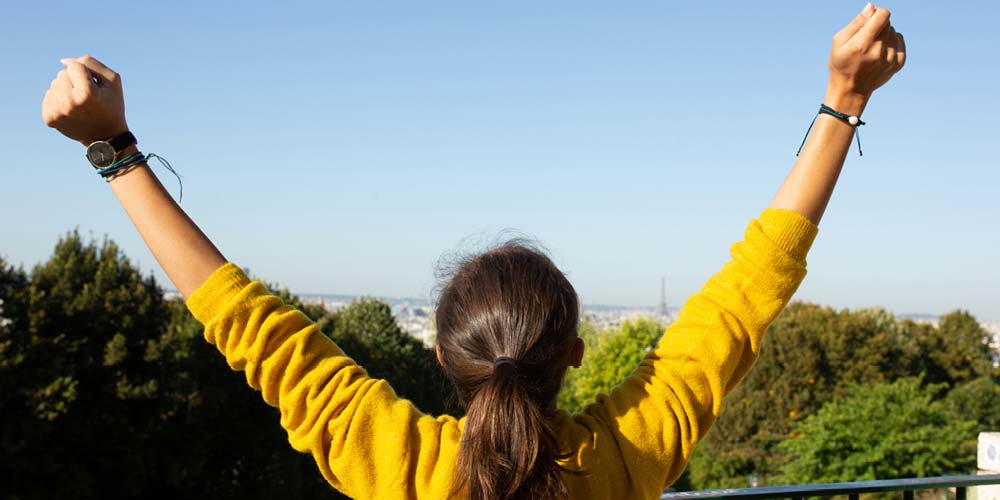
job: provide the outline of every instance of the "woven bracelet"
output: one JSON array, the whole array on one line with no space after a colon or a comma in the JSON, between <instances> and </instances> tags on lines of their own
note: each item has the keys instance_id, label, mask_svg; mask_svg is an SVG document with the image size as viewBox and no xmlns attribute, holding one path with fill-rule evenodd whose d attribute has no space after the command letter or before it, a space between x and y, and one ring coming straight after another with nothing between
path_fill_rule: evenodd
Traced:
<instances>
[{"instance_id":1,"label":"woven bracelet","mask_svg":"<svg viewBox=\"0 0 1000 500\"><path fill-rule=\"evenodd\" d=\"M824 104L821 104L819 111L810 124L797 152L795 156L799 156L819 115L820 114L827 114L839 119L848 125L853 127L859 151L859 156L863 156L858 128L866 123L857 116L849 115L839 112Z\"/></svg>"}]
</instances>

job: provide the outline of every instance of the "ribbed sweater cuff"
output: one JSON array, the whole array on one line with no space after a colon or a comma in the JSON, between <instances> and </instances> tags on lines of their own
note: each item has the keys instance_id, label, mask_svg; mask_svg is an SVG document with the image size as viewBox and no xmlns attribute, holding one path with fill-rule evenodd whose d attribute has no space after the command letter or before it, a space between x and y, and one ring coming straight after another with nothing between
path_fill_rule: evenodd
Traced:
<instances>
[{"instance_id":1,"label":"ribbed sweater cuff","mask_svg":"<svg viewBox=\"0 0 1000 500\"><path fill-rule=\"evenodd\" d=\"M197 320L204 324L213 318L215 314L229 303L234 295L250 284L250 280L238 266L230 262L225 264L216 270L187 300L187 306Z\"/></svg>"},{"instance_id":2,"label":"ribbed sweater cuff","mask_svg":"<svg viewBox=\"0 0 1000 500\"><path fill-rule=\"evenodd\" d=\"M793 211L781 209L766 209L762 214L759 221L764 234L791 257L800 262L805 262L806 256L818 232L817 226L801 215Z\"/></svg>"}]
</instances>

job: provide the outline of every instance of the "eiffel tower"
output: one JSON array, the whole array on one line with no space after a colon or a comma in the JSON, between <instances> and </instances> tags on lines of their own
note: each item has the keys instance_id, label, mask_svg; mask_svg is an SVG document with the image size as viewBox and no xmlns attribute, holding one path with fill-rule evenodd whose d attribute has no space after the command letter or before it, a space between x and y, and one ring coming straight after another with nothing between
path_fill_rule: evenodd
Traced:
<instances>
[{"instance_id":1,"label":"eiffel tower","mask_svg":"<svg viewBox=\"0 0 1000 500\"><path fill-rule=\"evenodd\" d=\"M666 301L665 292L665 277L661 277L661 291L660 300L655 313L657 317L672 319L672 317L668 309Z\"/></svg>"}]
</instances>

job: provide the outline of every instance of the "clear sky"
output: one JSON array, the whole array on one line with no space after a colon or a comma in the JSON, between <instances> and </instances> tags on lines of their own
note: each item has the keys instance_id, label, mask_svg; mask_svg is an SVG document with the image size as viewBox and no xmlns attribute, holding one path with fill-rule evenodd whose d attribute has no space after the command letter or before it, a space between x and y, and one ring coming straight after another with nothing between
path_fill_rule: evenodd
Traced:
<instances>
[{"instance_id":1,"label":"clear sky","mask_svg":"<svg viewBox=\"0 0 1000 500\"><path fill-rule=\"evenodd\" d=\"M0 182L0 255L28 267L48 256L58 236L73 227L99 238L108 234L148 271L157 267L107 188L86 162L81 147L43 126L39 102L62 57L91 53L123 74L129 121L144 151L166 156L184 177L184 206L231 260L295 291L428 297L434 285L434 264L441 255L511 228L540 239L574 283L585 304L656 305L661 274L668 278L668 302L677 306L723 264L747 222L765 208L790 166L799 143L823 96L829 38L863 7L863 2L447 2L73 2L5 2L0 17L0 150L5 161ZM835 307L885 306L898 313L941 313L961 307L984 319L1000 319L1000 162L997 158L1000 74L1000 2L901 2L887 4L909 47L907 67L872 99L861 134L864 158L852 152L809 259L810 274L796 297ZM160 170L164 183L176 194L176 179Z\"/></svg>"}]
</instances>

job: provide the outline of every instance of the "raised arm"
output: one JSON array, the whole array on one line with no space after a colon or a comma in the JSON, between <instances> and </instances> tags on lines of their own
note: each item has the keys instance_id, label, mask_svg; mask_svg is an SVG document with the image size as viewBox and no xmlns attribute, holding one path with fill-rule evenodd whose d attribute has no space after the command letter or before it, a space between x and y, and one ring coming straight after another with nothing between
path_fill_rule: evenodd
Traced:
<instances>
[{"instance_id":1,"label":"raised arm","mask_svg":"<svg viewBox=\"0 0 1000 500\"><path fill-rule=\"evenodd\" d=\"M889 11L881 8L876 10L869 2L859 15L834 36L829 60L830 78L823 103L843 114L860 117L874 91L901 69L905 61L905 43L902 35L897 33L891 25ZM855 130L851 125L829 114L820 114L798 159L771 203L770 208L791 210L807 218L814 224L818 225L829 201L851 144Z\"/></svg>"},{"instance_id":2,"label":"raised arm","mask_svg":"<svg viewBox=\"0 0 1000 500\"><path fill-rule=\"evenodd\" d=\"M230 367L244 372L249 385L260 392L265 402L278 408L292 448L312 455L322 476L333 486L355 499L382 498L385 492L419 492L429 498L446 498L460 438L458 421L448 416L435 419L420 412L408 401L399 398L385 380L372 379L306 316L284 303L258 282L251 282L235 264L227 263L219 251L172 199L144 163L111 180L111 187L163 269L187 300L188 308L205 327L204 337L224 355ZM45 123L83 144L109 139L127 130L120 77L94 58L67 59L45 97L42 111ZM134 147L119 153L118 158L135 151Z\"/></svg>"},{"instance_id":3,"label":"raised arm","mask_svg":"<svg viewBox=\"0 0 1000 500\"><path fill-rule=\"evenodd\" d=\"M110 185L116 196L158 262L181 294L187 298L217 269L227 262L214 245L174 201L147 165L143 163L112 179ZM43 100L42 115L46 124L86 146L95 141L111 139L128 130L125 114L121 77L99 61L89 56L61 60L65 68L57 74ZM132 146L118 154L119 159L136 151L136 146Z\"/></svg>"},{"instance_id":4,"label":"raised arm","mask_svg":"<svg viewBox=\"0 0 1000 500\"><path fill-rule=\"evenodd\" d=\"M695 445L705 434L719 413L723 398L746 375L758 356L765 330L790 300L806 273L806 256L845 159L854 131L851 125L831 116L821 115L810 138L768 210L749 224L742 240L731 247L732 260L689 299L657 345L630 377L608 395L604 395L574 418L578 424L576 437L585 451L599 457L583 457L580 461L622 462L621 481L608 480L609 488L635 488L639 496L652 498L680 476ZM889 25L889 11L868 6L851 24L835 36L830 58L830 79L825 104L842 113L859 117L873 91L899 70L903 62L902 38Z\"/></svg>"}]
</instances>

